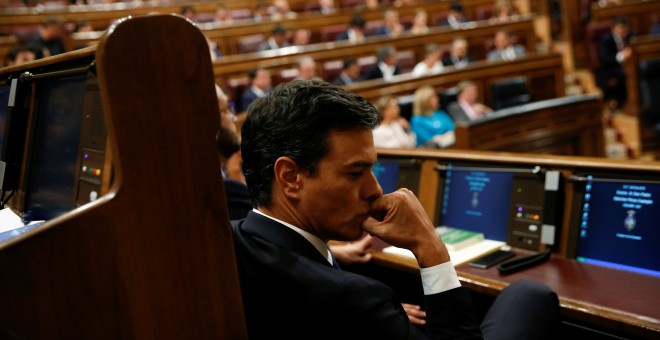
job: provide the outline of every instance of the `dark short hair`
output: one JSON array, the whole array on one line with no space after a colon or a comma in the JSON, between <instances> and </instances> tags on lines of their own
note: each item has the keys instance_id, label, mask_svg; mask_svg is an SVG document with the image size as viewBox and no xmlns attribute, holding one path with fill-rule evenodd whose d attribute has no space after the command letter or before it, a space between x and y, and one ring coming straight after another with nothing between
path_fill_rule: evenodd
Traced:
<instances>
[{"instance_id":1,"label":"dark short hair","mask_svg":"<svg viewBox=\"0 0 660 340\"><path fill-rule=\"evenodd\" d=\"M254 67L248 70L248 77L250 81L251 81L257 77L258 71L262 68L256 67Z\"/></svg>"},{"instance_id":2,"label":"dark short hair","mask_svg":"<svg viewBox=\"0 0 660 340\"><path fill-rule=\"evenodd\" d=\"M455 1L450 5L450 9L454 11L461 12L463 12L464 8L464 7L460 1Z\"/></svg>"},{"instance_id":3,"label":"dark short hair","mask_svg":"<svg viewBox=\"0 0 660 340\"><path fill-rule=\"evenodd\" d=\"M272 29L271 33L274 35L282 35L286 34L287 30L283 26L279 25L277 25Z\"/></svg>"},{"instance_id":4,"label":"dark short hair","mask_svg":"<svg viewBox=\"0 0 660 340\"><path fill-rule=\"evenodd\" d=\"M271 187L274 176L274 165L277 159L284 156L291 158L300 167L312 175L316 173L319 161L329 152L329 135L331 131L370 130L377 126L380 118L374 106L362 97L329 83L317 80L295 80L278 86L266 96L256 99L248 108L247 117L242 126L241 152L243 160L243 168L253 204L257 206L268 206L271 202Z\"/></svg>"},{"instance_id":5,"label":"dark short hair","mask_svg":"<svg viewBox=\"0 0 660 340\"><path fill-rule=\"evenodd\" d=\"M354 14L351 18L349 22L349 25L353 27L357 27L364 28L366 24L365 19L359 14Z\"/></svg>"},{"instance_id":6,"label":"dark short hair","mask_svg":"<svg viewBox=\"0 0 660 340\"><path fill-rule=\"evenodd\" d=\"M34 43L27 43L29 44L17 45L11 48L7 53L5 57L5 64L9 60L15 60L19 53L27 51L34 53L35 59L39 59L43 58L43 51L41 47Z\"/></svg>"},{"instance_id":7,"label":"dark short hair","mask_svg":"<svg viewBox=\"0 0 660 340\"><path fill-rule=\"evenodd\" d=\"M357 64L357 60L355 58L351 57L346 57L342 62L342 68L345 70L349 68L351 66L355 64Z\"/></svg>"},{"instance_id":8,"label":"dark short hair","mask_svg":"<svg viewBox=\"0 0 660 340\"><path fill-rule=\"evenodd\" d=\"M615 16L612 20L612 24L615 25L629 25L630 23L630 21L628 17L624 16Z\"/></svg>"}]
</instances>

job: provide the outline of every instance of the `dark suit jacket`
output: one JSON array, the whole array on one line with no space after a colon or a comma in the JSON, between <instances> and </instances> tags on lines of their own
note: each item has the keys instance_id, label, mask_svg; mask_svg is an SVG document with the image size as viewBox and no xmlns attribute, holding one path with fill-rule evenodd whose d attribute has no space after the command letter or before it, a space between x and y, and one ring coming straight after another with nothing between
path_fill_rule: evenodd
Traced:
<instances>
[{"instance_id":1,"label":"dark suit jacket","mask_svg":"<svg viewBox=\"0 0 660 340\"><path fill-rule=\"evenodd\" d=\"M447 107L447 111L455 123L463 122L468 123L470 122L470 118L465 111L456 100L453 102L449 103Z\"/></svg>"},{"instance_id":2,"label":"dark suit jacket","mask_svg":"<svg viewBox=\"0 0 660 340\"><path fill-rule=\"evenodd\" d=\"M439 26L449 26L451 25L448 19L448 17L445 17L438 21L436 25ZM456 20L460 23L465 23L469 21L467 17L463 17L458 20Z\"/></svg>"},{"instance_id":3,"label":"dark suit jacket","mask_svg":"<svg viewBox=\"0 0 660 340\"><path fill-rule=\"evenodd\" d=\"M258 94L254 93L251 87L249 87L242 93L241 98L241 104L240 108L238 108L240 112L242 112L246 111L248 107L252 102L258 98Z\"/></svg>"},{"instance_id":4,"label":"dark suit jacket","mask_svg":"<svg viewBox=\"0 0 660 340\"><path fill-rule=\"evenodd\" d=\"M349 40L348 31L344 31L339 33L335 36L335 40L339 41L344 40Z\"/></svg>"},{"instance_id":5,"label":"dark suit jacket","mask_svg":"<svg viewBox=\"0 0 660 340\"><path fill-rule=\"evenodd\" d=\"M443 66L452 66L454 65L454 61L453 60L450 56L447 56L442 59ZM475 59L473 56L469 55L465 57L467 60L468 64L475 61Z\"/></svg>"},{"instance_id":6,"label":"dark suit jacket","mask_svg":"<svg viewBox=\"0 0 660 340\"><path fill-rule=\"evenodd\" d=\"M383 74L377 63L376 63L369 69L368 69L363 78L365 80L377 79L381 79L383 78ZM395 66L394 76L400 73L398 66Z\"/></svg>"},{"instance_id":7,"label":"dark suit jacket","mask_svg":"<svg viewBox=\"0 0 660 340\"><path fill-rule=\"evenodd\" d=\"M599 87L604 88L609 87L608 83L615 78L620 85L616 89L616 91L625 91L625 73L621 64L617 61L616 56L619 51L617 44L611 32L605 35L601 40L599 44L598 56L599 60L599 67L596 71L596 81ZM624 38L625 45L628 45L632 34L630 34Z\"/></svg>"},{"instance_id":8,"label":"dark suit jacket","mask_svg":"<svg viewBox=\"0 0 660 340\"><path fill-rule=\"evenodd\" d=\"M378 281L332 267L324 257L301 235L275 221L251 211L245 220L231 222L234 238L247 326L250 339L427 339L421 331L410 323L398 299L390 288ZM461 287L442 293L425 296L428 328L432 338L479 338L480 332L473 313L468 288Z\"/></svg>"},{"instance_id":9,"label":"dark suit jacket","mask_svg":"<svg viewBox=\"0 0 660 340\"><path fill-rule=\"evenodd\" d=\"M341 86L351 84L357 81L358 81L358 79L349 81L347 81L341 74L337 76L332 82L334 85ZM348 79L348 76L347 77Z\"/></svg>"},{"instance_id":10,"label":"dark suit jacket","mask_svg":"<svg viewBox=\"0 0 660 340\"><path fill-rule=\"evenodd\" d=\"M613 68L621 67L620 63L616 60L616 56L619 51L617 44L612 33L607 33L600 42L599 47L599 63L601 68ZM624 43L629 45L630 35L624 38Z\"/></svg>"},{"instance_id":11,"label":"dark suit jacket","mask_svg":"<svg viewBox=\"0 0 660 340\"><path fill-rule=\"evenodd\" d=\"M252 207L250 195L247 186L242 183L225 177L224 180L224 186L227 202L229 215L231 220L237 220L245 218Z\"/></svg>"}]
</instances>

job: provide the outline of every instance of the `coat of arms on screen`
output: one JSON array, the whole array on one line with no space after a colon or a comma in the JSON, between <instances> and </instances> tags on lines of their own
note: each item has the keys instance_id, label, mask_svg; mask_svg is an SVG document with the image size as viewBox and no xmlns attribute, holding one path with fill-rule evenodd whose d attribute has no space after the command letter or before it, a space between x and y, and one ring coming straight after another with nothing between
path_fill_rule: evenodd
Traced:
<instances>
[{"instance_id":1,"label":"coat of arms on screen","mask_svg":"<svg viewBox=\"0 0 660 340\"><path fill-rule=\"evenodd\" d=\"M634 216L635 215L635 211L633 210L628 210L627 212L628 216L624 219L624 225L628 232L632 231L635 228L636 224L636 220Z\"/></svg>"}]
</instances>

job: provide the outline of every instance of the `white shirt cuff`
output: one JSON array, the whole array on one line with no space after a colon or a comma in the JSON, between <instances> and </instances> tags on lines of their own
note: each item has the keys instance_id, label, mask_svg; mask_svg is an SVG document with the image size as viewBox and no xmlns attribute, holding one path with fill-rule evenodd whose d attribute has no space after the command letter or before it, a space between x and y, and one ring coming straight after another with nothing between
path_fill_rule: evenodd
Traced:
<instances>
[{"instance_id":1,"label":"white shirt cuff","mask_svg":"<svg viewBox=\"0 0 660 340\"><path fill-rule=\"evenodd\" d=\"M435 266L420 269L421 276L424 293L426 295L430 295L450 290L461 286L453 264L450 262L446 262Z\"/></svg>"},{"instance_id":2,"label":"white shirt cuff","mask_svg":"<svg viewBox=\"0 0 660 340\"><path fill-rule=\"evenodd\" d=\"M624 58L623 52L618 52L616 55L616 60L620 63L622 63Z\"/></svg>"}]
</instances>

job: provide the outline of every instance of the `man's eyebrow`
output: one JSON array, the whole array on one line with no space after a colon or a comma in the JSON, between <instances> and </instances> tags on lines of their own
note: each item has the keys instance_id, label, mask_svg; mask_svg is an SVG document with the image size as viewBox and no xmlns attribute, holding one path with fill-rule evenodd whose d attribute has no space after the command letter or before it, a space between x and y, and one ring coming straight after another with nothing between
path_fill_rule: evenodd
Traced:
<instances>
[{"instance_id":1,"label":"man's eyebrow","mask_svg":"<svg viewBox=\"0 0 660 340\"><path fill-rule=\"evenodd\" d=\"M371 167L376 163L368 161L364 161L360 160L361 161L357 161L349 163L344 166L348 167Z\"/></svg>"}]
</instances>

